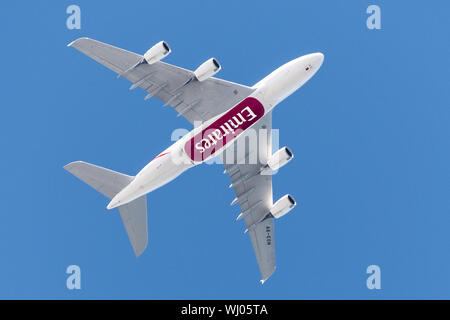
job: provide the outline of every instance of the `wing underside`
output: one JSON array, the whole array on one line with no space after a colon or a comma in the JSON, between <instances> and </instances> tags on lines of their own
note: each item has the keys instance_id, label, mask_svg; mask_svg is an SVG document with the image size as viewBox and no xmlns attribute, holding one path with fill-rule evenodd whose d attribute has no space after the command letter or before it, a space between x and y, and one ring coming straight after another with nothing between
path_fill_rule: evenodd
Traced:
<instances>
[{"instance_id":1,"label":"wing underside","mask_svg":"<svg viewBox=\"0 0 450 320\"><path fill-rule=\"evenodd\" d=\"M271 112L263 117L249 132L245 132L223 155L223 160L225 164L226 170L231 179L236 198L233 203L239 203L241 213L238 218L244 220L249 234L259 267L263 282L272 275L276 267L275 256L274 227L273 219L269 214L271 208L273 203L272 182L272 175L263 175L259 173L260 169L265 165L272 151L272 127Z\"/></svg>"},{"instance_id":2,"label":"wing underside","mask_svg":"<svg viewBox=\"0 0 450 320\"><path fill-rule=\"evenodd\" d=\"M139 87L148 92L147 98L155 96L177 111L178 115L184 117L193 124L199 122L208 120L224 112L237 103L251 94L255 90L249 87L235 83L212 77L201 82L197 81L189 81L193 76L193 72L189 70L159 61L150 65L146 63L139 64L143 60L143 56L99 41L87 38L79 38L68 45L75 48L133 83L130 89Z\"/></svg>"}]
</instances>

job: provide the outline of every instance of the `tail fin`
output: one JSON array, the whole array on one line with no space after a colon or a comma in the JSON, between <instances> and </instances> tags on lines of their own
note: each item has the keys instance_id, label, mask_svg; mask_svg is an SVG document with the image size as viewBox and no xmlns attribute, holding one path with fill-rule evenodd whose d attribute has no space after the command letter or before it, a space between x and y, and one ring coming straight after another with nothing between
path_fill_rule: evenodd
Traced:
<instances>
[{"instance_id":1,"label":"tail fin","mask_svg":"<svg viewBox=\"0 0 450 320\"><path fill-rule=\"evenodd\" d=\"M64 168L71 173L110 199L111 199L134 179L134 177L117 172L98 166L81 161L78 161L67 164ZM118 208L129 238L135 253L137 257L142 254L146 247L148 242L148 237L147 208L146 197L145 195L133 201Z\"/></svg>"}]
</instances>

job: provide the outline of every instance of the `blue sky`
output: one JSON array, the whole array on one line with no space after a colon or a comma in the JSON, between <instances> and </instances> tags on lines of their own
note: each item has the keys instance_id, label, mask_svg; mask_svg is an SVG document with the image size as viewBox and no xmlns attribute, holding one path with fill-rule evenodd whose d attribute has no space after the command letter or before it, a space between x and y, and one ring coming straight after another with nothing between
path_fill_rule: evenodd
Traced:
<instances>
[{"instance_id":1,"label":"blue sky","mask_svg":"<svg viewBox=\"0 0 450 320\"><path fill-rule=\"evenodd\" d=\"M131 1L121 4L108 1L21 1L0 3L0 27L2 31L2 96L0 124L2 222L0 226L0 298L224 299L335 299L450 298L450 231L450 120L448 3L443 1L373 1ZM66 163L80 159L132 175L171 143L170 134L175 128L190 128L189 123L156 99L144 101L144 91L129 91L125 80L66 45L80 36L88 36L141 54L161 39L170 43L173 52L165 61L192 69L213 55L223 66L219 77L251 86L286 61L317 50L326 54L323 66L313 79L275 109L273 127L280 129L280 145L288 145L297 156L273 178L275 200L288 192L299 202L295 210L276 223L277 272L261 287L256 260L243 224L234 220L240 209L228 206L234 195L221 166L200 165L148 196L149 218L149 248L136 260L117 211L106 212L107 199L61 169ZM81 266L82 290L66 290L66 266L73 264ZM81 6L81 30L66 29L66 7L72 3ZM366 289L366 267L373 264L381 266L381 290ZM368 30L366 9L371 4L380 5L382 30ZM209 186L198 191L199 181Z\"/></svg>"}]
</instances>

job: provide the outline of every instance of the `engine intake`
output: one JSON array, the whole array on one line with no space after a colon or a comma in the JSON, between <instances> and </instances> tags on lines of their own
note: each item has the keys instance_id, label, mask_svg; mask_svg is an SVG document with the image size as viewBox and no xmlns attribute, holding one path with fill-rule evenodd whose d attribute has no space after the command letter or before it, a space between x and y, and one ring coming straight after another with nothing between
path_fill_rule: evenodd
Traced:
<instances>
[{"instance_id":1,"label":"engine intake","mask_svg":"<svg viewBox=\"0 0 450 320\"><path fill-rule=\"evenodd\" d=\"M209 78L217 73L221 70L221 66L219 62L214 58L210 58L210 59L206 61L197 68L194 72L194 74L197 80L201 82Z\"/></svg>"},{"instance_id":2,"label":"engine intake","mask_svg":"<svg viewBox=\"0 0 450 320\"><path fill-rule=\"evenodd\" d=\"M156 44L151 48L144 54L144 58L148 64L152 64L164 58L171 53L171 50L168 44L164 41L160 41L160 42Z\"/></svg>"},{"instance_id":3,"label":"engine intake","mask_svg":"<svg viewBox=\"0 0 450 320\"><path fill-rule=\"evenodd\" d=\"M270 212L272 216L278 219L285 215L290 211L296 206L296 202L292 196L288 194L279 199L273 206Z\"/></svg>"},{"instance_id":4,"label":"engine intake","mask_svg":"<svg viewBox=\"0 0 450 320\"><path fill-rule=\"evenodd\" d=\"M292 160L294 156L292 152L289 148L285 147L283 147L274 153L269 159L267 163L267 166L262 170L262 174L269 174L273 171L275 171L279 169L285 165L290 161Z\"/></svg>"}]
</instances>

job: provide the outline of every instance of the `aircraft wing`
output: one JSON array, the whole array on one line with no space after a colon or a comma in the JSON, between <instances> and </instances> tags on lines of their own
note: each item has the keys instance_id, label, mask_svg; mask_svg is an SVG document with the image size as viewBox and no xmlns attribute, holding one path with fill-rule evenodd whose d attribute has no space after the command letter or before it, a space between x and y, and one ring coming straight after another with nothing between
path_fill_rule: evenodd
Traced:
<instances>
[{"instance_id":1,"label":"aircraft wing","mask_svg":"<svg viewBox=\"0 0 450 320\"><path fill-rule=\"evenodd\" d=\"M184 116L192 125L196 121L205 121L224 112L252 93L254 89L246 86L212 77L201 82L197 81L192 81L185 85L194 76L192 71L159 61L152 64L142 64L135 66L142 60L143 56L102 42L87 38L80 38L67 45L75 48L133 83L130 89L140 87L149 93L145 98L155 96L176 110L179 116Z\"/></svg>"},{"instance_id":2,"label":"aircraft wing","mask_svg":"<svg viewBox=\"0 0 450 320\"><path fill-rule=\"evenodd\" d=\"M268 157L272 154L272 142L271 138L272 120L272 114L268 113L253 128L258 141L257 146L253 145L251 146L243 144L244 134L229 148L234 148L235 164L227 164L232 162L228 157L231 153L225 151L223 157L226 169L225 172L230 176L236 197L232 204L239 203L241 212L238 218L244 220L253 246L263 282L269 278L275 270L276 265L275 260L274 225L272 217L268 216L270 210L273 204L272 181L272 175L259 175L259 171L267 162ZM241 148L245 145L245 151Z\"/></svg>"}]
</instances>

